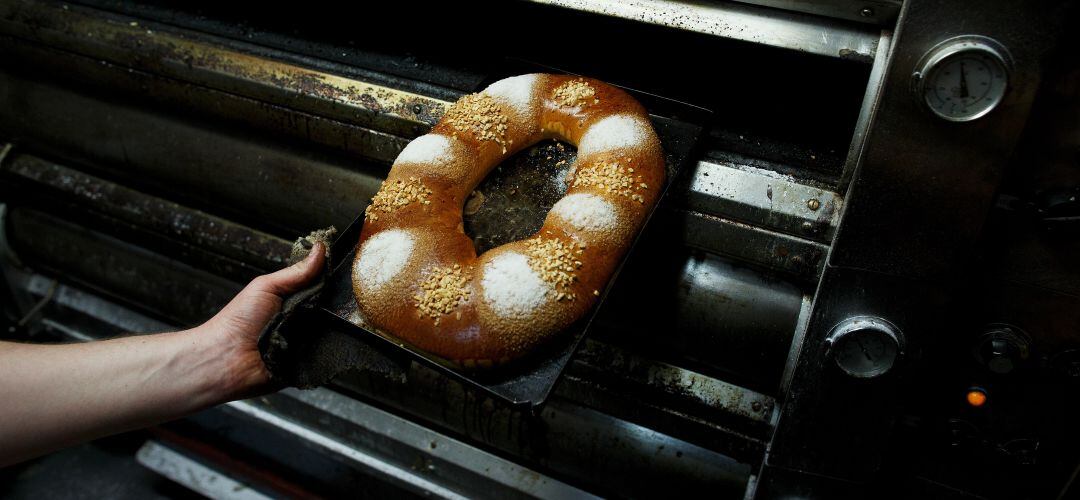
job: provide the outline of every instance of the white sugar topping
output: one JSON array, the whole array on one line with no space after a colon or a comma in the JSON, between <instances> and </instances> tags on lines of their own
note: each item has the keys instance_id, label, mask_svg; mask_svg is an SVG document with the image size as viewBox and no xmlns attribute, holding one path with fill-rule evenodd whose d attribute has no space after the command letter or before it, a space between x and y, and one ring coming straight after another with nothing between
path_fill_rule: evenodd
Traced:
<instances>
[{"instance_id":1,"label":"white sugar topping","mask_svg":"<svg viewBox=\"0 0 1080 500\"><path fill-rule=\"evenodd\" d=\"M366 328L370 328L366 320L363 316L359 309L353 309L347 316L347 320L352 323L359 326Z\"/></svg>"},{"instance_id":2,"label":"white sugar topping","mask_svg":"<svg viewBox=\"0 0 1080 500\"><path fill-rule=\"evenodd\" d=\"M579 157L589 153L619 148L635 146L643 142L646 138L645 126L636 117L629 115L613 115L605 118L591 125L583 135L578 145L578 151Z\"/></svg>"},{"instance_id":3,"label":"white sugar topping","mask_svg":"<svg viewBox=\"0 0 1080 500\"><path fill-rule=\"evenodd\" d=\"M617 224L617 215L613 206L607 201L597 195L586 193L575 193L564 197L552 207L550 212L579 230L594 231L603 231L615 228Z\"/></svg>"},{"instance_id":4,"label":"white sugar topping","mask_svg":"<svg viewBox=\"0 0 1080 500\"><path fill-rule=\"evenodd\" d=\"M375 291L403 270L411 255L415 244L414 239L407 231L398 229L390 229L379 233L367 240L360 249L360 256L354 267L354 276L364 289Z\"/></svg>"},{"instance_id":5,"label":"white sugar topping","mask_svg":"<svg viewBox=\"0 0 1080 500\"><path fill-rule=\"evenodd\" d=\"M528 264L528 258L523 254L507 252L494 257L484 268L481 283L485 300L498 315L505 316L527 316L542 304L550 288Z\"/></svg>"},{"instance_id":6,"label":"white sugar topping","mask_svg":"<svg viewBox=\"0 0 1080 500\"><path fill-rule=\"evenodd\" d=\"M441 135L435 134L428 134L416 138L407 145L398 156L394 163L424 163L441 164L446 163L450 158L451 154L451 145L449 139Z\"/></svg>"},{"instance_id":7,"label":"white sugar topping","mask_svg":"<svg viewBox=\"0 0 1080 500\"><path fill-rule=\"evenodd\" d=\"M484 93L496 98L502 99L515 109L519 113L525 115L529 114L532 108L533 100L533 89L537 79L535 74L527 74L503 79L493 83L486 88Z\"/></svg>"}]
</instances>

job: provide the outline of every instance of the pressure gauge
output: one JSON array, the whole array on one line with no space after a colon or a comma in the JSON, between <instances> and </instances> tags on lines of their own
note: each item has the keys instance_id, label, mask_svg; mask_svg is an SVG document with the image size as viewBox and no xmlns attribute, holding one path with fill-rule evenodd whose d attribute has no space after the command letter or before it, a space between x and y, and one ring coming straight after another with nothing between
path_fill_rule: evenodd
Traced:
<instances>
[{"instance_id":1,"label":"pressure gauge","mask_svg":"<svg viewBox=\"0 0 1080 500\"><path fill-rule=\"evenodd\" d=\"M1011 62L1006 49L995 41L985 37L969 35L949 39L937 45L922 57L913 76L916 91L932 113L943 119L955 122L971 121L986 115L1002 102L1007 89Z\"/></svg>"},{"instance_id":2,"label":"pressure gauge","mask_svg":"<svg viewBox=\"0 0 1080 500\"><path fill-rule=\"evenodd\" d=\"M902 335L894 325L881 318L866 316L857 316L846 319L835 326L826 339L826 355L844 373L854 378L867 379L878 377L889 372L903 355L904 343Z\"/></svg>"}]
</instances>

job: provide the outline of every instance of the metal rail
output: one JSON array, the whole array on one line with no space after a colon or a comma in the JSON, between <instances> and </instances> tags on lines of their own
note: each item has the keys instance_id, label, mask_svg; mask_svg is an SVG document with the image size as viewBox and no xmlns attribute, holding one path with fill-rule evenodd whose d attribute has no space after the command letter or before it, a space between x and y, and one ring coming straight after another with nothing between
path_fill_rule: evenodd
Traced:
<instances>
[{"instance_id":1,"label":"metal rail","mask_svg":"<svg viewBox=\"0 0 1080 500\"><path fill-rule=\"evenodd\" d=\"M877 31L871 27L850 24L831 19L798 13L727 2L656 0L530 0L538 3L642 22L726 38L826 56L868 62L873 60L878 40Z\"/></svg>"}]
</instances>

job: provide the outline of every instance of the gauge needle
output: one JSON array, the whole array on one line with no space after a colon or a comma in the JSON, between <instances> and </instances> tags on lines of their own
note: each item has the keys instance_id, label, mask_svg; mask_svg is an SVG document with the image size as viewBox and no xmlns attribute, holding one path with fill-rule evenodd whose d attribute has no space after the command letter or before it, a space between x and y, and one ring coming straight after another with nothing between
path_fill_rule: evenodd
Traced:
<instances>
[{"instance_id":1,"label":"gauge needle","mask_svg":"<svg viewBox=\"0 0 1080 500\"><path fill-rule=\"evenodd\" d=\"M872 362L873 360L872 356L869 354L868 350L863 344L862 340L860 339L856 339L856 342L858 346L864 355L867 359L867 360Z\"/></svg>"},{"instance_id":2,"label":"gauge needle","mask_svg":"<svg viewBox=\"0 0 1080 500\"><path fill-rule=\"evenodd\" d=\"M965 67L963 62L961 62L960 67L960 98L966 98L970 96L967 83L966 78L966 74Z\"/></svg>"}]
</instances>

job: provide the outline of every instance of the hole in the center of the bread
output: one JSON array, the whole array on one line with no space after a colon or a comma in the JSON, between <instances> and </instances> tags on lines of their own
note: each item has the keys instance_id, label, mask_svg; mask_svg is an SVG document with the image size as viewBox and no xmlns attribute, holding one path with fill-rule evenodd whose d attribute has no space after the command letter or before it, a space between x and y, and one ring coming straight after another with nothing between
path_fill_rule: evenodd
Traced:
<instances>
[{"instance_id":1,"label":"hole in the center of the bread","mask_svg":"<svg viewBox=\"0 0 1080 500\"><path fill-rule=\"evenodd\" d=\"M549 210L566 192L568 174L576 156L576 149L569 143L551 140L545 140L525 149L509 158L493 169L484 179L466 202L463 213L465 232L472 240L478 255L490 249L506 243L527 238L539 230Z\"/></svg>"}]
</instances>

